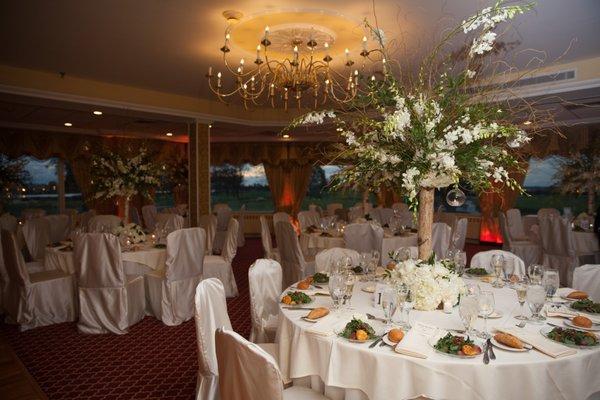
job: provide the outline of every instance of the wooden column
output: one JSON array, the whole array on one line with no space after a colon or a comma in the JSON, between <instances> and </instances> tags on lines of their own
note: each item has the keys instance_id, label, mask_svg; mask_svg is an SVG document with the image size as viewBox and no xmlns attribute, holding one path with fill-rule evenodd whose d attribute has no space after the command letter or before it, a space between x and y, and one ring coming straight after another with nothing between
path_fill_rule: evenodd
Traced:
<instances>
[{"instance_id":1,"label":"wooden column","mask_svg":"<svg viewBox=\"0 0 600 400\"><path fill-rule=\"evenodd\" d=\"M59 214L64 214L66 209L65 190L65 165L63 159L59 158L57 164L56 172L57 174L57 184L58 204Z\"/></svg>"},{"instance_id":2,"label":"wooden column","mask_svg":"<svg viewBox=\"0 0 600 400\"><path fill-rule=\"evenodd\" d=\"M189 135L188 158L189 175L188 173L189 197L190 226L194 227L199 226L199 216L210 213L210 129L208 124L197 121L189 124L188 135Z\"/></svg>"}]
</instances>

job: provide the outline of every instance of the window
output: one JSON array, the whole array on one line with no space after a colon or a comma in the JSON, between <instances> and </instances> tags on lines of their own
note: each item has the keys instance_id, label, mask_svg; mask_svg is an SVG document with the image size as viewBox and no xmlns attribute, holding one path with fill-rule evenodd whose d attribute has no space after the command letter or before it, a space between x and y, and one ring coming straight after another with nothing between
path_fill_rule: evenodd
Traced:
<instances>
[{"instance_id":1,"label":"window","mask_svg":"<svg viewBox=\"0 0 600 400\"><path fill-rule=\"evenodd\" d=\"M268 184L263 165L262 164L254 165L249 163L241 165L231 165L227 164L219 166L211 166L211 201L213 205L219 203L226 203L234 210L239 210L241 206L245 204L247 210L263 212L273 212L274 208L271 194Z\"/></svg>"},{"instance_id":2,"label":"window","mask_svg":"<svg viewBox=\"0 0 600 400\"><path fill-rule=\"evenodd\" d=\"M362 193L355 191L334 191L330 190L329 186L332 176L343 167L335 165L326 165L324 166L318 166L314 167L306 197L304 198L301 209L308 209L310 204L315 204L324 209L331 203L342 203L345 209L353 206L357 203L362 202ZM372 203L376 202L375 196L371 196L370 201Z\"/></svg>"}]
</instances>

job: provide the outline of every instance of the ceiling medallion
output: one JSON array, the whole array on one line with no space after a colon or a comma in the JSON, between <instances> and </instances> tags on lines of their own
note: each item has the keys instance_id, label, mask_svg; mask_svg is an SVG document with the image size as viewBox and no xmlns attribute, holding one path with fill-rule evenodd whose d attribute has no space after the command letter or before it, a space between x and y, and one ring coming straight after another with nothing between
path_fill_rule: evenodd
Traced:
<instances>
[{"instance_id":1,"label":"ceiling medallion","mask_svg":"<svg viewBox=\"0 0 600 400\"><path fill-rule=\"evenodd\" d=\"M269 104L274 108L282 106L286 111L291 101L299 108L317 108L331 99L340 103L350 102L362 91L368 90L370 82L376 78L367 71L366 65L370 63L369 55L379 50L368 50L368 37L356 37L356 24L340 21L341 17L331 17L321 12L312 17L307 12L291 12L271 15L264 15L249 23L236 21L235 27L230 23L225 31L224 42L221 48L225 72L232 77L229 81L220 70L215 75L211 66L206 75L211 91L224 103L231 97L240 97L245 107ZM254 60L243 58L234 63L230 61L234 31L236 47L248 51L250 46L255 50ZM256 31L256 24L274 22L272 26L266 25L261 33ZM224 13L225 19L231 20L231 13ZM336 28L331 29L323 23L329 22ZM339 38L337 32L343 32L343 37ZM344 45L343 56L338 56ZM338 62L337 67L332 66L333 62ZM351 53L350 48L356 49Z\"/></svg>"}]
</instances>

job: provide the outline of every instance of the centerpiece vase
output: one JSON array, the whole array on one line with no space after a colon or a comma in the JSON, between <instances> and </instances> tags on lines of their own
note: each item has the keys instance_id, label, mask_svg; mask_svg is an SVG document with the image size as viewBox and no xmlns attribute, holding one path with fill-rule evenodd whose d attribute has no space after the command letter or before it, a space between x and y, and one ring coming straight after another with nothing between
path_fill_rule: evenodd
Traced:
<instances>
[{"instance_id":1,"label":"centerpiece vase","mask_svg":"<svg viewBox=\"0 0 600 400\"><path fill-rule=\"evenodd\" d=\"M124 215L123 219L124 223L125 224L129 223L129 215L130 201L130 197L128 196L126 196L124 200Z\"/></svg>"},{"instance_id":2,"label":"centerpiece vase","mask_svg":"<svg viewBox=\"0 0 600 400\"><path fill-rule=\"evenodd\" d=\"M418 226L418 255L420 260L428 260L432 253L432 232L434 212L434 198L435 188L422 188L419 192Z\"/></svg>"}]
</instances>

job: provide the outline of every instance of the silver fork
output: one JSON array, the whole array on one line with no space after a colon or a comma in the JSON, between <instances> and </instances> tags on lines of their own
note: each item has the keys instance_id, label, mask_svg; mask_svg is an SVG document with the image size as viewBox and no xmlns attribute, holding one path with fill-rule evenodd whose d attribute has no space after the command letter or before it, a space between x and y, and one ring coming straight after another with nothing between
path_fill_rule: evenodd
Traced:
<instances>
[{"instance_id":1,"label":"silver fork","mask_svg":"<svg viewBox=\"0 0 600 400\"><path fill-rule=\"evenodd\" d=\"M373 320L374 320L382 322L388 322L385 319L376 317L373 315L369 313L366 314L368 319Z\"/></svg>"},{"instance_id":2,"label":"silver fork","mask_svg":"<svg viewBox=\"0 0 600 400\"><path fill-rule=\"evenodd\" d=\"M520 328L524 328L526 324L526 323L524 320L522 321L517 324L515 325Z\"/></svg>"}]
</instances>

